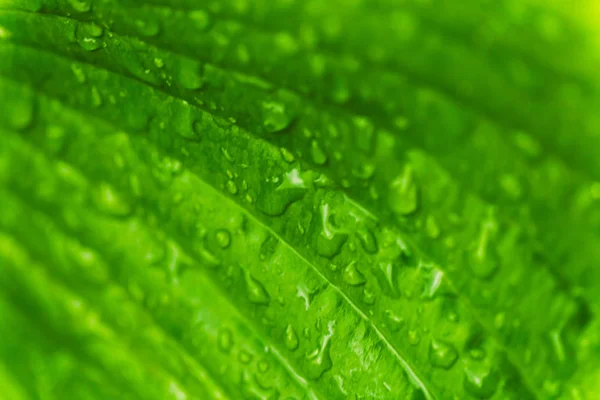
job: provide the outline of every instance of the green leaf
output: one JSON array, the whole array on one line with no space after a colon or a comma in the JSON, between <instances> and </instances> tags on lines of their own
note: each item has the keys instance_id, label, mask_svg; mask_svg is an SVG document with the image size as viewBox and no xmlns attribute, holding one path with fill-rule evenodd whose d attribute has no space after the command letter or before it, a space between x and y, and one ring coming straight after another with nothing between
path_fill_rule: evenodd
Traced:
<instances>
[{"instance_id":1,"label":"green leaf","mask_svg":"<svg viewBox=\"0 0 600 400\"><path fill-rule=\"evenodd\" d=\"M224 1L160 0L0 0L0 326L0 384L12 399L62 398L219 399L592 399L600 390L599 268L600 248L599 78L598 30L588 20L597 7L586 1L578 15L560 1L489 2L477 0L438 2L379 0Z\"/></svg>"}]
</instances>

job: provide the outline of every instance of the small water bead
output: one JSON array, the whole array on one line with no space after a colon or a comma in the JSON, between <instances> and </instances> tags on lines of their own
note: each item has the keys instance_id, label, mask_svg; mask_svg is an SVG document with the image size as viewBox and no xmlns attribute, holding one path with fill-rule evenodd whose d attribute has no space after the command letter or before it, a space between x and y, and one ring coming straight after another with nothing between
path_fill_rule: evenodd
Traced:
<instances>
[{"instance_id":1,"label":"small water bead","mask_svg":"<svg viewBox=\"0 0 600 400\"><path fill-rule=\"evenodd\" d=\"M156 19L148 17L149 18L135 20L134 23L137 30L139 34L145 37L153 37L158 35L160 31L161 27L159 21Z\"/></svg>"},{"instance_id":2,"label":"small water bead","mask_svg":"<svg viewBox=\"0 0 600 400\"><path fill-rule=\"evenodd\" d=\"M187 15L192 21L195 28L200 31L206 31L211 25L211 17L209 13L203 10L196 10L190 11Z\"/></svg>"},{"instance_id":3,"label":"small water bead","mask_svg":"<svg viewBox=\"0 0 600 400\"><path fill-rule=\"evenodd\" d=\"M417 330L413 329L412 329L408 331L408 343L413 346L418 344L420 341L420 337Z\"/></svg>"},{"instance_id":4,"label":"small water bead","mask_svg":"<svg viewBox=\"0 0 600 400\"><path fill-rule=\"evenodd\" d=\"M248 365L252 360L253 359L253 355L245 350L241 350L239 353L238 358L241 363L245 365Z\"/></svg>"},{"instance_id":5,"label":"small water bead","mask_svg":"<svg viewBox=\"0 0 600 400\"><path fill-rule=\"evenodd\" d=\"M223 352L229 352L233 345L233 336L231 330L230 330L226 328L220 331L218 337L218 345L219 349Z\"/></svg>"}]
</instances>

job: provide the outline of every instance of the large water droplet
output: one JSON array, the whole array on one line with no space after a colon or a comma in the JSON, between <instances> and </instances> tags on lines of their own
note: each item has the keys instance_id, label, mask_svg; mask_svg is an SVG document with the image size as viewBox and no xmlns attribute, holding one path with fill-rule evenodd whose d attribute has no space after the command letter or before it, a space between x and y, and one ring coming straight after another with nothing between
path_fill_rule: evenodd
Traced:
<instances>
[{"instance_id":1,"label":"large water droplet","mask_svg":"<svg viewBox=\"0 0 600 400\"><path fill-rule=\"evenodd\" d=\"M326 163L327 161L327 156L326 154L320 145L318 141L314 140L311 143L311 156L314 163L318 165L322 165Z\"/></svg>"},{"instance_id":2,"label":"large water droplet","mask_svg":"<svg viewBox=\"0 0 600 400\"><path fill-rule=\"evenodd\" d=\"M298 170L294 169L284 175L282 183L274 190L270 189L267 185L261 192L257 200L256 206L260 211L269 216L281 216L291 204L302 199L307 191L305 183Z\"/></svg>"},{"instance_id":3,"label":"large water droplet","mask_svg":"<svg viewBox=\"0 0 600 400\"><path fill-rule=\"evenodd\" d=\"M406 215L416 212L418 205L418 191L413 172L412 167L406 166L402 174L392 181L389 187L388 203L393 211L401 215Z\"/></svg>"},{"instance_id":4,"label":"large water droplet","mask_svg":"<svg viewBox=\"0 0 600 400\"><path fill-rule=\"evenodd\" d=\"M455 348L450 344L434 339L431 343L429 354L429 358L432 365L439 368L448 369L452 367L458 358L458 354Z\"/></svg>"},{"instance_id":5,"label":"large water droplet","mask_svg":"<svg viewBox=\"0 0 600 400\"><path fill-rule=\"evenodd\" d=\"M368 230L358 230L357 234L363 247L367 253L371 254L375 254L378 249L377 242L375 236L372 231Z\"/></svg>"},{"instance_id":6,"label":"large water droplet","mask_svg":"<svg viewBox=\"0 0 600 400\"><path fill-rule=\"evenodd\" d=\"M477 364L467 365L465 371L464 385L467 391L478 398L485 399L492 397L496 390L499 382L498 374L493 371L491 371L489 366Z\"/></svg>"},{"instance_id":7,"label":"large water droplet","mask_svg":"<svg viewBox=\"0 0 600 400\"><path fill-rule=\"evenodd\" d=\"M398 267L395 262L387 261L383 261L378 263L374 268L373 266L373 272L377 279L379 286L386 295L393 298L398 298L400 294L397 283L397 271Z\"/></svg>"},{"instance_id":8,"label":"large water droplet","mask_svg":"<svg viewBox=\"0 0 600 400\"><path fill-rule=\"evenodd\" d=\"M338 255L348 238L348 234L338 229L332 221L335 217L331 212L331 208L329 204L323 204L320 208L320 216L321 228L317 233L315 239L315 246L318 254L322 256L330 259Z\"/></svg>"},{"instance_id":9,"label":"large water droplet","mask_svg":"<svg viewBox=\"0 0 600 400\"><path fill-rule=\"evenodd\" d=\"M356 268L355 261L351 261L344 269L342 273L343 280L348 284L354 286L359 286L365 284L366 280L363 274Z\"/></svg>"},{"instance_id":10,"label":"large water droplet","mask_svg":"<svg viewBox=\"0 0 600 400\"><path fill-rule=\"evenodd\" d=\"M81 22L77 25L76 32L76 38L78 43L84 50L89 51L93 51L98 49L102 46L102 42L101 38L104 32L102 27L99 26L94 23L85 23Z\"/></svg>"},{"instance_id":11,"label":"large water droplet","mask_svg":"<svg viewBox=\"0 0 600 400\"><path fill-rule=\"evenodd\" d=\"M79 13L84 13L90 11L91 7L91 0L68 0L69 5L70 5L73 10Z\"/></svg>"},{"instance_id":12,"label":"large water droplet","mask_svg":"<svg viewBox=\"0 0 600 400\"><path fill-rule=\"evenodd\" d=\"M286 108L286 106L282 103L272 101L267 102L263 102L262 106L264 126L268 133L273 133L280 132L288 127L291 123L294 117Z\"/></svg>"},{"instance_id":13,"label":"large water droplet","mask_svg":"<svg viewBox=\"0 0 600 400\"><path fill-rule=\"evenodd\" d=\"M267 305L270 301L270 297L266 290L260 281L256 280L248 271L245 274L246 287L248 298L251 302L256 304Z\"/></svg>"},{"instance_id":14,"label":"large water droplet","mask_svg":"<svg viewBox=\"0 0 600 400\"><path fill-rule=\"evenodd\" d=\"M333 323L328 323L328 333L323 336L320 347L307 355L307 375L309 379L317 380L327 371L331 369L333 365L330 354L331 339L333 335Z\"/></svg>"}]
</instances>

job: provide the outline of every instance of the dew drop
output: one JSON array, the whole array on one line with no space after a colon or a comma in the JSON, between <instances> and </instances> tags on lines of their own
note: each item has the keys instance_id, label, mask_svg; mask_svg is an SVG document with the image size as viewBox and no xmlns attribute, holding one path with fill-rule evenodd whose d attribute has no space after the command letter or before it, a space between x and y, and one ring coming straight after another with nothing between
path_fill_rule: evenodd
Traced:
<instances>
[{"instance_id":1,"label":"dew drop","mask_svg":"<svg viewBox=\"0 0 600 400\"><path fill-rule=\"evenodd\" d=\"M323 149L321 147L318 141L314 140L311 143L311 156L314 163L318 165L324 165L327 161L327 156Z\"/></svg>"},{"instance_id":2,"label":"dew drop","mask_svg":"<svg viewBox=\"0 0 600 400\"><path fill-rule=\"evenodd\" d=\"M316 349L307 355L306 358L308 362L307 369L307 375L309 379L316 380L320 378L324 373L332 368L333 364L330 355L331 339L333 335L333 325L330 321L328 325L328 333L323 336L320 347Z\"/></svg>"},{"instance_id":3,"label":"dew drop","mask_svg":"<svg viewBox=\"0 0 600 400\"><path fill-rule=\"evenodd\" d=\"M244 350L240 350L238 358L241 363L245 365L249 364L252 361L253 357L250 353Z\"/></svg>"},{"instance_id":4,"label":"dew drop","mask_svg":"<svg viewBox=\"0 0 600 400\"><path fill-rule=\"evenodd\" d=\"M96 108L100 107L103 103L103 101L101 96L96 86L93 86L91 90L92 106Z\"/></svg>"},{"instance_id":5,"label":"dew drop","mask_svg":"<svg viewBox=\"0 0 600 400\"><path fill-rule=\"evenodd\" d=\"M297 334L293 326L289 325L288 325L285 331L285 346L286 346L288 350L293 351L297 349L299 345L299 339Z\"/></svg>"},{"instance_id":6,"label":"dew drop","mask_svg":"<svg viewBox=\"0 0 600 400\"><path fill-rule=\"evenodd\" d=\"M263 285L248 272L246 272L245 275L246 287L248 298L251 302L256 304L267 305L270 301L270 297Z\"/></svg>"},{"instance_id":7,"label":"dew drop","mask_svg":"<svg viewBox=\"0 0 600 400\"><path fill-rule=\"evenodd\" d=\"M492 397L496 390L499 382L497 374L489 369L490 367L477 364L478 365L468 365L465 369L464 386L467 391L478 398L486 399Z\"/></svg>"},{"instance_id":8,"label":"dew drop","mask_svg":"<svg viewBox=\"0 0 600 400\"><path fill-rule=\"evenodd\" d=\"M397 286L397 272L398 266L394 262L388 261L381 261L373 268L373 272L377 279L379 286L386 295L393 298L397 298L400 296L400 292Z\"/></svg>"},{"instance_id":9,"label":"dew drop","mask_svg":"<svg viewBox=\"0 0 600 400\"><path fill-rule=\"evenodd\" d=\"M68 2L72 9L76 12L80 13L84 13L90 11L91 7L91 1L89 0L68 0Z\"/></svg>"},{"instance_id":10,"label":"dew drop","mask_svg":"<svg viewBox=\"0 0 600 400\"><path fill-rule=\"evenodd\" d=\"M219 349L223 352L229 352L233 345L233 338L231 330L227 329L223 329L219 332L218 339L218 345Z\"/></svg>"},{"instance_id":11,"label":"dew drop","mask_svg":"<svg viewBox=\"0 0 600 400\"><path fill-rule=\"evenodd\" d=\"M355 266L355 261L351 261L344 269L342 273L343 280L348 284L354 286L358 286L363 285L367 282L364 276Z\"/></svg>"},{"instance_id":12,"label":"dew drop","mask_svg":"<svg viewBox=\"0 0 600 400\"><path fill-rule=\"evenodd\" d=\"M216 231L215 236L217 242L220 247L224 249L229 247L231 243L231 236L228 230L224 229L220 229Z\"/></svg>"},{"instance_id":13,"label":"dew drop","mask_svg":"<svg viewBox=\"0 0 600 400\"><path fill-rule=\"evenodd\" d=\"M358 230L357 234L362 245L366 252L370 254L375 254L378 249L377 242L375 236L372 231L368 230Z\"/></svg>"},{"instance_id":14,"label":"dew drop","mask_svg":"<svg viewBox=\"0 0 600 400\"><path fill-rule=\"evenodd\" d=\"M237 186L233 180L228 180L226 184L226 188L229 193L233 195L237 194L238 193L238 189Z\"/></svg>"},{"instance_id":15,"label":"dew drop","mask_svg":"<svg viewBox=\"0 0 600 400\"><path fill-rule=\"evenodd\" d=\"M94 194L92 199L94 204L99 211L111 216L120 217L126 217L130 215L132 211L130 206L106 183L102 183L94 188Z\"/></svg>"},{"instance_id":16,"label":"dew drop","mask_svg":"<svg viewBox=\"0 0 600 400\"><path fill-rule=\"evenodd\" d=\"M272 101L262 103L263 123L266 130L270 133L277 133L287 128L291 123L293 119L293 115L287 110L285 105L281 103Z\"/></svg>"},{"instance_id":17,"label":"dew drop","mask_svg":"<svg viewBox=\"0 0 600 400\"><path fill-rule=\"evenodd\" d=\"M458 354L455 348L450 344L434 339L431 343L430 347L429 356L430 361L432 365L439 368L448 369L452 367L458 358Z\"/></svg>"},{"instance_id":18,"label":"dew drop","mask_svg":"<svg viewBox=\"0 0 600 400\"><path fill-rule=\"evenodd\" d=\"M82 23L80 22L77 26L75 35L78 43L80 47L87 51L94 51L98 49L102 46L102 42L101 38L104 32L102 27L99 26L94 23Z\"/></svg>"},{"instance_id":19,"label":"dew drop","mask_svg":"<svg viewBox=\"0 0 600 400\"><path fill-rule=\"evenodd\" d=\"M25 92L11 98L10 105L2 111L7 113L9 126L13 129L19 131L27 129L33 124L35 111L35 102L33 97L29 92Z\"/></svg>"},{"instance_id":20,"label":"dew drop","mask_svg":"<svg viewBox=\"0 0 600 400\"><path fill-rule=\"evenodd\" d=\"M408 331L408 342L409 344L414 346L418 344L420 341L420 337L417 330L413 329L412 329Z\"/></svg>"},{"instance_id":21,"label":"dew drop","mask_svg":"<svg viewBox=\"0 0 600 400\"><path fill-rule=\"evenodd\" d=\"M189 11L188 16L192 21L195 28L200 31L205 31L210 27L211 23L211 17L206 11L202 10L194 10L190 12Z\"/></svg>"},{"instance_id":22,"label":"dew drop","mask_svg":"<svg viewBox=\"0 0 600 400\"><path fill-rule=\"evenodd\" d=\"M160 24L158 21L151 18L147 18L143 20L139 19L134 21L134 23L139 34L146 37L153 37L159 34L160 30Z\"/></svg>"},{"instance_id":23,"label":"dew drop","mask_svg":"<svg viewBox=\"0 0 600 400\"><path fill-rule=\"evenodd\" d=\"M418 191L414 176L413 170L410 166L406 166L402 174L392 181L389 187L388 203L393 211L401 215L408 215L415 212L418 206Z\"/></svg>"}]
</instances>

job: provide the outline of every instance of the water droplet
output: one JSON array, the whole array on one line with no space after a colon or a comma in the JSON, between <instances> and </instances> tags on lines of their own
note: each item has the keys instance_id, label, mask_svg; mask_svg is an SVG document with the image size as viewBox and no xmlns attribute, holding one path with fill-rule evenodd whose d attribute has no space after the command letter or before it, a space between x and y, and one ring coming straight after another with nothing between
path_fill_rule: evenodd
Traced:
<instances>
[{"instance_id":1,"label":"water droplet","mask_svg":"<svg viewBox=\"0 0 600 400\"><path fill-rule=\"evenodd\" d=\"M248 272L245 273L246 288L248 297L250 301L256 304L267 305L270 301L270 297L263 285Z\"/></svg>"},{"instance_id":2,"label":"water droplet","mask_svg":"<svg viewBox=\"0 0 600 400\"><path fill-rule=\"evenodd\" d=\"M220 229L216 231L215 236L217 242L220 247L224 249L229 247L231 243L231 236L228 230L224 229Z\"/></svg>"},{"instance_id":3,"label":"water droplet","mask_svg":"<svg viewBox=\"0 0 600 400\"><path fill-rule=\"evenodd\" d=\"M326 154L321 147L318 141L314 140L311 143L311 156L314 163L318 165L322 165L326 163L327 161L327 156Z\"/></svg>"},{"instance_id":4,"label":"water droplet","mask_svg":"<svg viewBox=\"0 0 600 400\"><path fill-rule=\"evenodd\" d=\"M358 230L357 234L362 245L366 252L370 254L375 254L378 249L377 242L375 236L372 231L368 230Z\"/></svg>"},{"instance_id":5,"label":"water droplet","mask_svg":"<svg viewBox=\"0 0 600 400\"><path fill-rule=\"evenodd\" d=\"M282 183L274 190L269 190L269 187L265 187L261 192L257 200L257 207L260 211L269 216L281 216L291 204L302 199L307 191L305 182L297 169L293 170L285 174Z\"/></svg>"},{"instance_id":6,"label":"water droplet","mask_svg":"<svg viewBox=\"0 0 600 400\"><path fill-rule=\"evenodd\" d=\"M30 127L34 121L35 107L35 102L33 96L28 92L23 92L18 95L11 98L10 105L3 110L3 112L7 112L8 122L11 128L18 131L24 130ZM0 93L0 95L4 95L4 93Z\"/></svg>"},{"instance_id":7,"label":"water droplet","mask_svg":"<svg viewBox=\"0 0 600 400\"><path fill-rule=\"evenodd\" d=\"M158 21L151 18L145 18L144 20L140 19L134 21L136 27L139 34L146 37L153 37L159 34L160 30L160 24Z\"/></svg>"},{"instance_id":8,"label":"water droplet","mask_svg":"<svg viewBox=\"0 0 600 400\"><path fill-rule=\"evenodd\" d=\"M393 298L397 298L400 296L400 292L397 286L397 270L398 266L394 262L386 261L381 261L373 268L373 272L377 279L377 281L384 294L388 296Z\"/></svg>"},{"instance_id":9,"label":"water droplet","mask_svg":"<svg viewBox=\"0 0 600 400\"><path fill-rule=\"evenodd\" d=\"M211 24L211 20L210 16L206 11L202 10L193 10L186 15L192 20L194 27L200 31L204 31L208 29Z\"/></svg>"},{"instance_id":10,"label":"water droplet","mask_svg":"<svg viewBox=\"0 0 600 400\"><path fill-rule=\"evenodd\" d=\"M238 193L238 189L237 186L233 180L228 180L226 184L226 188L229 193L233 195L237 194Z\"/></svg>"},{"instance_id":11,"label":"water droplet","mask_svg":"<svg viewBox=\"0 0 600 400\"><path fill-rule=\"evenodd\" d=\"M290 151L285 148L280 148L280 149L282 156L282 157L287 163L291 163L295 161L295 157L294 156Z\"/></svg>"},{"instance_id":12,"label":"water droplet","mask_svg":"<svg viewBox=\"0 0 600 400\"><path fill-rule=\"evenodd\" d=\"M281 103L273 101L263 102L262 106L264 126L268 133L277 133L287 128L291 123L293 119L293 115L287 110L285 105Z\"/></svg>"},{"instance_id":13,"label":"water droplet","mask_svg":"<svg viewBox=\"0 0 600 400\"><path fill-rule=\"evenodd\" d=\"M182 88L189 90L196 90L200 89L204 86L205 82L201 72L201 66L198 62L190 60L180 61L177 76L177 80Z\"/></svg>"},{"instance_id":14,"label":"water droplet","mask_svg":"<svg viewBox=\"0 0 600 400\"><path fill-rule=\"evenodd\" d=\"M369 305L373 305L375 303L376 297L375 293L370 289L370 288L366 287L363 291L362 300L365 304Z\"/></svg>"},{"instance_id":15,"label":"water droplet","mask_svg":"<svg viewBox=\"0 0 600 400\"><path fill-rule=\"evenodd\" d=\"M96 86L93 86L91 90L92 104L93 107L100 107L103 103L102 98Z\"/></svg>"},{"instance_id":16,"label":"water droplet","mask_svg":"<svg viewBox=\"0 0 600 400\"><path fill-rule=\"evenodd\" d=\"M290 325L288 325L285 331L285 344L288 349L288 350L293 351L297 349L299 345L299 339L297 334L294 328Z\"/></svg>"},{"instance_id":17,"label":"water droplet","mask_svg":"<svg viewBox=\"0 0 600 400\"><path fill-rule=\"evenodd\" d=\"M69 5L70 5L74 12L83 13L90 11L91 7L91 0L68 0Z\"/></svg>"},{"instance_id":18,"label":"water droplet","mask_svg":"<svg viewBox=\"0 0 600 400\"><path fill-rule=\"evenodd\" d=\"M309 353L306 357L308 362L307 369L307 375L309 379L317 380L327 371L331 369L333 365L330 354L331 339L333 335L333 324L331 321L328 325L328 333L323 336L320 347Z\"/></svg>"},{"instance_id":19,"label":"water droplet","mask_svg":"<svg viewBox=\"0 0 600 400\"><path fill-rule=\"evenodd\" d=\"M319 255L331 259L340 253L342 247L348 239L348 235L335 227L330 220L334 217L331 212L329 204L325 204L320 207L321 221L322 229L317 232L316 239L316 249Z\"/></svg>"},{"instance_id":20,"label":"water droplet","mask_svg":"<svg viewBox=\"0 0 600 400\"><path fill-rule=\"evenodd\" d=\"M160 58L154 58L154 63L156 67L160 69L164 68L164 61Z\"/></svg>"},{"instance_id":21,"label":"water droplet","mask_svg":"<svg viewBox=\"0 0 600 400\"><path fill-rule=\"evenodd\" d=\"M83 69L80 65L76 64L71 64L71 68L76 78L79 83L85 83L86 81L86 77Z\"/></svg>"},{"instance_id":22,"label":"water droplet","mask_svg":"<svg viewBox=\"0 0 600 400\"><path fill-rule=\"evenodd\" d=\"M428 236L433 239L437 239L440 235L440 230L436 220L434 216L433 215L429 215L426 220L426 231Z\"/></svg>"},{"instance_id":23,"label":"water droplet","mask_svg":"<svg viewBox=\"0 0 600 400\"><path fill-rule=\"evenodd\" d=\"M112 189L112 187L105 183L102 183L94 188L94 194L92 199L94 204L99 211L112 216L119 217L126 217L130 215L132 211L131 207Z\"/></svg>"},{"instance_id":24,"label":"water droplet","mask_svg":"<svg viewBox=\"0 0 600 400\"><path fill-rule=\"evenodd\" d=\"M474 245L470 253L469 254L468 261L470 268L474 275L482 279L486 279L491 277L495 273L499 266L499 262L497 254L490 242L495 230L495 223L491 220L488 219L483 225L479 239Z\"/></svg>"},{"instance_id":25,"label":"water droplet","mask_svg":"<svg viewBox=\"0 0 600 400\"><path fill-rule=\"evenodd\" d=\"M342 273L343 280L348 284L354 286L359 286L365 284L366 280L363 274L357 269L355 265L355 261L351 261L344 269Z\"/></svg>"},{"instance_id":26,"label":"water droplet","mask_svg":"<svg viewBox=\"0 0 600 400\"><path fill-rule=\"evenodd\" d=\"M541 145L531 136L523 132L517 132L514 136L514 140L517 147L527 156L532 159L536 158L540 155L541 151Z\"/></svg>"},{"instance_id":27,"label":"water droplet","mask_svg":"<svg viewBox=\"0 0 600 400\"><path fill-rule=\"evenodd\" d=\"M413 346L418 344L420 340L420 337L417 330L413 329L412 329L408 331L408 343Z\"/></svg>"},{"instance_id":28,"label":"water droplet","mask_svg":"<svg viewBox=\"0 0 600 400\"><path fill-rule=\"evenodd\" d=\"M84 50L89 51L93 51L98 49L102 46L102 42L101 38L104 32L102 27L99 26L94 23L84 23L80 22L77 26L75 35L78 43Z\"/></svg>"},{"instance_id":29,"label":"water droplet","mask_svg":"<svg viewBox=\"0 0 600 400\"><path fill-rule=\"evenodd\" d=\"M415 212L418 206L418 190L414 178L412 167L406 166L402 174L392 181L389 187L389 191L388 202L392 210L396 213L403 215L408 215Z\"/></svg>"},{"instance_id":30,"label":"water droplet","mask_svg":"<svg viewBox=\"0 0 600 400\"><path fill-rule=\"evenodd\" d=\"M386 310L384 314L385 320L389 328L392 332L398 331L403 324L404 324L404 319L399 316L395 314L392 310Z\"/></svg>"},{"instance_id":31,"label":"water droplet","mask_svg":"<svg viewBox=\"0 0 600 400\"><path fill-rule=\"evenodd\" d=\"M352 120L357 131L355 135L354 135L357 147L366 154L371 154L375 147L375 130L374 126L368 118L362 117L357 117Z\"/></svg>"},{"instance_id":32,"label":"water droplet","mask_svg":"<svg viewBox=\"0 0 600 400\"><path fill-rule=\"evenodd\" d=\"M245 365L249 364L252 361L253 357L250 353L244 350L240 350L238 358L241 363Z\"/></svg>"},{"instance_id":33,"label":"water droplet","mask_svg":"<svg viewBox=\"0 0 600 400\"><path fill-rule=\"evenodd\" d=\"M476 365L468 365L465 369L464 385L467 391L478 398L486 399L491 397L495 392L499 382L497 374L489 369L490 367L478 364Z\"/></svg>"},{"instance_id":34,"label":"water droplet","mask_svg":"<svg viewBox=\"0 0 600 400\"><path fill-rule=\"evenodd\" d=\"M233 339L231 330L230 330L226 328L220 331L218 337L218 346L221 351L225 352L229 352L233 345Z\"/></svg>"},{"instance_id":35,"label":"water droplet","mask_svg":"<svg viewBox=\"0 0 600 400\"><path fill-rule=\"evenodd\" d=\"M429 358L432 365L439 368L448 369L452 367L458 358L458 354L455 348L450 344L434 339L431 343L429 354Z\"/></svg>"}]
</instances>

